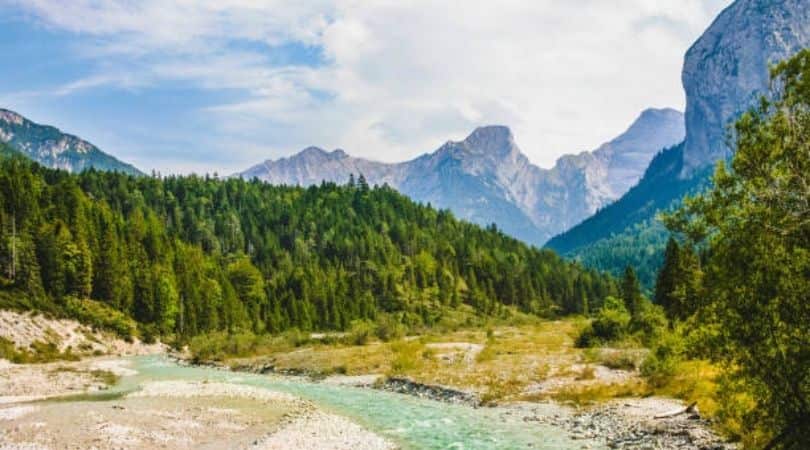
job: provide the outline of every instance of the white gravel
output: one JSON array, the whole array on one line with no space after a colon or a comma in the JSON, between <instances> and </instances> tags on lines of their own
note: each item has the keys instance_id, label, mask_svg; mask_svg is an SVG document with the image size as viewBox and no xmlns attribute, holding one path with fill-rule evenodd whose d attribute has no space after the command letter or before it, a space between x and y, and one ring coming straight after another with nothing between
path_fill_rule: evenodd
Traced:
<instances>
[{"instance_id":1,"label":"white gravel","mask_svg":"<svg viewBox=\"0 0 810 450\"><path fill-rule=\"evenodd\" d=\"M383 438L370 432L346 419L314 410L297 417L288 424L275 433L256 443L255 448L265 450L286 450L295 449L318 450L375 450L396 449L395 445Z\"/></svg>"}]
</instances>

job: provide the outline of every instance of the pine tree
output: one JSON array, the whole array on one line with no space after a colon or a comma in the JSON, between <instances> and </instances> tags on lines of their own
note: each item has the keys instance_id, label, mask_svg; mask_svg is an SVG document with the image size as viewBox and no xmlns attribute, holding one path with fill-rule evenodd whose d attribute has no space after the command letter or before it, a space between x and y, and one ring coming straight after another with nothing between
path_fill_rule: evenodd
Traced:
<instances>
[{"instance_id":1,"label":"pine tree","mask_svg":"<svg viewBox=\"0 0 810 450\"><path fill-rule=\"evenodd\" d=\"M663 265L659 272L656 282L654 298L655 303L662 306L670 318L675 317L677 305L678 301L674 297L679 281L680 269L681 265L680 256L681 249L677 241L671 236L667 243L665 252Z\"/></svg>"},{"instance_id":2,"label":"pine tree","mask_svg":"<svg viewBox=\"0 0 810 450\"><path fill-rule=\"evenodd\" d=\"M632 267L627 266L624 273L621 286L622 298L628 311L630 312L631 316L635 316L640 311L642 299L640 284Z\"/></svg>"}]
</instances>

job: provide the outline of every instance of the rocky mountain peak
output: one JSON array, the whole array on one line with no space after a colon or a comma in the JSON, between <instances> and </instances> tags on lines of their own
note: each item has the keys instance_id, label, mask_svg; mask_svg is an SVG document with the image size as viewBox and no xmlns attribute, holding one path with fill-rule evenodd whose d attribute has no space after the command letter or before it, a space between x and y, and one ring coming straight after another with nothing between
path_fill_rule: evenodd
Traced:
<instances>
[{"instance_id":1,"label":"rocky mountain peak","mask_svg":"<svg viewBox=\"0 0 810 450\"><path fill-rule=\"evenodd\" d=\"M24 121L24 117L13 111L8 110L0 108L0 120L7 123L17 125L22 125Z\"/></svg>"},{"instance_id":2,"label":"rocky mountain peak","mask_svg":"<svg viewBox=\"0 0 810 450\"><path fill-rule=\"evenodd\" d=\"M133 166L120 161L110 155L103 152L92 144L73 135L65 133L52 126L42 125L29 120L16 112L5 109L0 109L0 141L7 144L29 158L47 167L61 169L73 172L79 172L91 167L100 170L112 170L138 175L142 173Z\"/></svg>"},{"instance_id":3,"label":"rocky mountain peak","mask_svg":"<svg viewBox=\"0 0 810 450\"><path fill-rule=\"evenodd\" d=\"M514 137L509 127L500 125L490 125L476 128L461 144L469 150L475 153L494 155L501 155L513 152L516 148Z\"/></svg>"},{"instance_id":4,"label":"rocky mountain peak","mask_svg":"<svg viewBox=\"0 0 810 450\"><path fill-rule=\"evenodd\" d=\"M437 150L409 161L392 164L351 157L340 149L330 153L318 148L308 148L292 156L256 165L237 175L247 178L257 177L272 183L306 186L326 181L345 182L351 174L363 174L370 184L388 184L414 199L454 211L459 217L482 224L496 223L509 234L532 243L541 244L552 235L577 223L615 198L639 179L653 155L664 148L681 142L683 138L683 117L679 112L669 109L651 109L642 113L638 120L623 135L601 147L604 157L588 152L561 158L554 170L542 169L532 164L516 145L512 131L506 126L493 125L478 127L462 141L448 141Z\"/></svg>"},{"instance_id":5,"label":"rocky mountain peak","mask_svg":"<svg viewBox=\"0 0 810 450\"><path fill-rule=\"evenodd\" d=\"M769 65L788 58L803 48L810 47L810 5L807 0L737 0L722 12L686 54L682 75L682 79L687 98L686 115L686 134L683 175L688 175L697 169L730 155L731 151L727 144L730 127L742 112L755 105L761 95L767 94L769 86Z\"/></svg>"}]
</instances>

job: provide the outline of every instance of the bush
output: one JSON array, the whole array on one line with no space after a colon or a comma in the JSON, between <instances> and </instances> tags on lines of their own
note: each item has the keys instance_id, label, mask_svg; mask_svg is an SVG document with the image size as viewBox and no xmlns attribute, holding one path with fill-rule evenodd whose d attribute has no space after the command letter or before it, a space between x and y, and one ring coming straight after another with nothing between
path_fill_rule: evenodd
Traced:
<instances>
[{"instance_id":1,"label":"bush","mask_svg":"<svg viewBox=\"0 0 810 450\"><path fill-rule=\"evenodd\" d=\"M387 342L398 339L404 336L406 331L405 326L398 321L393 317L389 315L385 315L378 319L375 334L380 340Z\"/></svg>"},{"instance_id":2,"label":"bush","mask_svg":"<svg viewBox=\"0 0 810 450\"><path fill-rule=\"evenodd\" d=\"M631 318L624 305L623 301L614 297L607 297L603 306L589 327L586 327L577 339L576 345L579 347L589 347L621 339L626 335Z\"/></svg>"},{"instance_id":3,"label":"bush","mask_svg":"<svg viewBox=\"0 0 810 450\"><path fill-rule=\"evenodd\" d=\"M683 355L685 347L685 343L683 338L679 332L666 332L660 334L656 341L653 345L650 352L641 365L641 374L646 377L649 383L654 386L659 387L663 385L674 375L679 363L683 361Z\"/></svg>"},{"instance_id":4,"label":"bush","mask_svg":"<svg viewBox=\"0 0 810 450\"><path fill-rule=\"evenodd\" d=\"M73 353L71 348L69 347L62 353L54 342L33 341L28 349L18 349L13 342L0 336L0 359L6 359L14 363L20 364L29 363L45 363L60 360L75 361L80 358Z\"/></svg>"},{"instance_id":5,"label":"bush","mask_svg":"<svg viewBox=\"0 0 810 450\"><path fill-rule=\"evenodd\" d=\"M420 368L423 364L425 359L430 358L430 353L426 351L425 345L417 341L399 341L391 344L391 349L394 354L391 364L391 373L400 375Z\"/></svg>"},{"instance_id":6,"label":"bush","mask_svg":"<svg viewBox=\"0 0 810 450\"><path fill-rule=\"evenodd\" d=\"M123 313L100 302L87 299L80 299L73 297L69 297L65 299L65 312L69 317L74 318L80 322L89 325L94 328L112 331L120 337L125 339L130 340L135 333L137 328L135 322Z\"/></svg>"},{"instance_id":7,"label":"bush","mask_svg":"<svg viewBox=\"0 0 810 450\"><path fill-rule=\"evenodd\" d=\"M654 304L647 300L643 300L639 304L638 312L632 318L629 324L629 329L631 333L637 334L645 345L650 345L661 332L665 332L668 327L668 322L664 311L662 307Z\"/></svg>"},{"instance_id":8,"label":"bush","mask_svg":"<svg viewBox=\"0 0 810 450\"><path fill-rule=\"evenodd\" d=\"M224 332L217 332L195 336L189 343L189 349L195 362L214 361L221 361L228 357L248 356L256 350L259 340L253 333L249 332L228 333Z\"/></svg>"},{"instance_id":9,"label":"bush","mask_svg":"<svg viewBox=\"0 0 810 450\"><path fill-rule=\"evenodd\" d=\"M368 343L373 335L372 330L372 325L370 322L363 320L352 321L350 330L346 338L347 342L353 345L364 345Z\"/></svg>"}]
</instances>

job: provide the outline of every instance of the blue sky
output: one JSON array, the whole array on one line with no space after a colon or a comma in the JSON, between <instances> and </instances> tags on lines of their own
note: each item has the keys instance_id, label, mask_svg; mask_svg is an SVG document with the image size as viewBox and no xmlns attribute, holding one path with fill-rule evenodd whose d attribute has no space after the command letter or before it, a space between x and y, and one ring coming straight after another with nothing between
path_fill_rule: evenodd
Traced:
<instances>
[{"instance_id":1,"label":"blue sky","mask_svg":"<svg viewBox=\"0 0 810 450\"><path fill-rule=\"evenodd\" d=\"M283 156L310 145L346 149L350 154L388 161L403 160L434 149L448 139L461 139L477 125L498 123L512 126L519 146L537 164L548 167L559 155L591 149L621 132L646 106L684 108L679 73L684 52L729 0L551 0L480 2L397 1L159 0L0 0L0 106L82 137L147 171L232 173L263 160Z\"/></svg>"}]
</instances>

